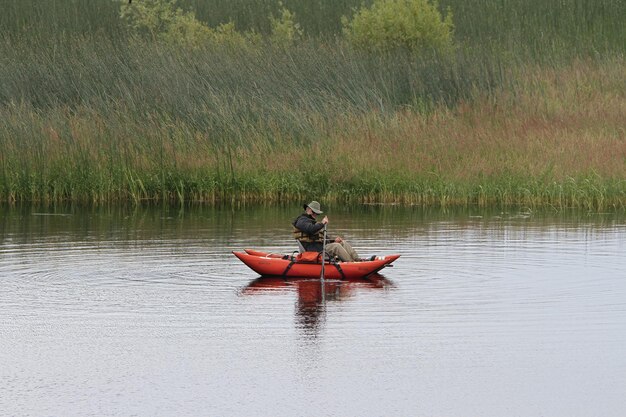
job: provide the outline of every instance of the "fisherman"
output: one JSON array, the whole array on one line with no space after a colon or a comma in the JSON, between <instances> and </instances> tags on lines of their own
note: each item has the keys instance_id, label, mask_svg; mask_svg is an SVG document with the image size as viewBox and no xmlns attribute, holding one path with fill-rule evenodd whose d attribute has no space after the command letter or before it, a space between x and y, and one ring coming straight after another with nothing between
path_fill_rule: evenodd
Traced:
<instances>
[{"instance_id":1,"label":"fisherman","mask_svg":"<svg viewBox=\"0 0 626 417\"><path fill-rule=\"evenodd\" d=\"M293 221L292 225L294 226L293 232L294 238L300 242L306 251L322 252L324 235L323 231L324 227L329 221L327 215L319 222L316 221L317 216L323 213L321 210L320 203L316 201L311 201L310 203L303 206L305 211ZM339 237L332 239L326 238L325 252L332 258L336 257L344 262L365 261L365 259L361 259L348 242Z\"/></svg>"}]
</instances>

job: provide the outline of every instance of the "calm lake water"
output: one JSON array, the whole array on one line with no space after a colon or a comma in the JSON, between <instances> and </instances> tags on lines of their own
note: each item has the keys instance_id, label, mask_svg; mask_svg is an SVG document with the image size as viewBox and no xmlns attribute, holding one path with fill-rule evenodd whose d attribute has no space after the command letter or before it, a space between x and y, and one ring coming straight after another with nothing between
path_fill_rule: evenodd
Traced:
<instances>
[{"instance_id":1,"label":"calm lake water","mask_svg":"<svg viewBox=\"0 0 626 417\"><path fill-rule=\"evenodd\" d=\"M149 209L0 209L0 416L474 416L623 417L626 413L626 219L623 214L485 212L477 210L447 211L386 207L326 207L331 220L329 230L350 240L362 255L399 253L403 256L380 277L354 282L321 282L313 280L286 281L258 277L230 253L248 247L288 253L294 250L289 221L301 211L296 207Z\"/></svg>"}]
</instances>

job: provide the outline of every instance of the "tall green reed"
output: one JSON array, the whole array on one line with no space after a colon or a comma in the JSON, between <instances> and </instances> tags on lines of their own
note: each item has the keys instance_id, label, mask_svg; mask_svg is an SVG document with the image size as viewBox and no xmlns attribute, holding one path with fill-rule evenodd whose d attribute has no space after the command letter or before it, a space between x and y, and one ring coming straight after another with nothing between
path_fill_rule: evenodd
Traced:
<instances>
[{"instance_id":1,"label":"tall green reed","mask_svg":"<svg viewBox=\"0 0 626 417\"><path fill-rule=\"evenodd\" d=\"M212 136L216 140L243 142L248 130L268 130L276 126L297 139L305 137L310 125L305 115L378 111L392 114L399 108L408 108L440 103L452 104L462 99L469 99L476 89L488 90L502 83L501 65L495 60L488 62L476 61L460 52L456 58L420 57L400 52L385 56L362 54L352 50L341 43L321 45L312 41L287 49L268 46L234 49L214 47L198 50L181 50L138 40L122 44L89 38L68 37L62 40L43 40L25 49L13 41L0 42L0 53L3 59L0 75L4 81L0 86L0 104L25 103L39 109L85 106L104 114L119 108L141 115L156 113L167 119L182 120Z\"/></svg>"},{"instance_id":2,"label":"tall green reed","mask_svg":"<svg viewBox=\"0 0 626 417\"><path fill-rule=\"evenodd\" d=\"M595 54L607 51L624 51L626 43L626 28L623 23L626 18L626 3L619 0L600 0L591 2L584 0L509 0L505 1L491 0L440 0L441 7L450 7L454 13L455 29L458 41L473 47L480 45L490 45L502 52L523 53L535 58L549 58L554 55Z\"/></svg>"}]
</instances>

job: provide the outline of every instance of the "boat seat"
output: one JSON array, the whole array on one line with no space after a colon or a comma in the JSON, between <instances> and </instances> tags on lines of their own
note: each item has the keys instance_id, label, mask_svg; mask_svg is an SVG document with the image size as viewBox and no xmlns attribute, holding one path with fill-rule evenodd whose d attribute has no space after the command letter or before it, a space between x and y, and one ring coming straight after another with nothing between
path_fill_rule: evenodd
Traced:
<instances>
[{"instance_id":1,"label":"boat seat","mask_svg":"<svg viewBox=\"0 0 626 417\"><path fill-rule=\"evenodd\" d=\"M306 249L305 249L300 241L296 239L297 245L298 245L299 253L307 252L306 251ZM325 253L325 261L330 262L331 260L330 255L327 253ZM337 262L339 261L338 258L334 261Z\"/></svg>"}]
</instances>

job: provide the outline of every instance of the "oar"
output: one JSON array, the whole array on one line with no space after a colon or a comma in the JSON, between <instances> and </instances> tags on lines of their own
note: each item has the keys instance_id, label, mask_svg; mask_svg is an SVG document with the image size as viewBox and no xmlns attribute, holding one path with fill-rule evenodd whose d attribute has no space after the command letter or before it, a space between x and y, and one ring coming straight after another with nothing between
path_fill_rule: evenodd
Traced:
<instances>
[{"instance_id":1,"label":"oar","mask_svg":"<svg viewBox=\"0 0 626 417\"><path fill-rule=\"evenodd\" d=\"M327 226L328 225L324 224L323 231L323 242L322 259L322 263L320 280L322 300L322 304L325 309L325 283L324 279L325 271L325 251L327 231Z\"/></svg>"},{"instance_id":2,"label":"oar","mask_svg":"<svg viewBox=\"0 0 626 417\"><path fill-rule=\"evenodd\" d=\"M324 224L323 231L323 241L322 260L321 273L321 277L320 277L322 281L324 280L325 270L325 250L326 242L327 226L328 225Z\"/></svg>"}]
</instances>

